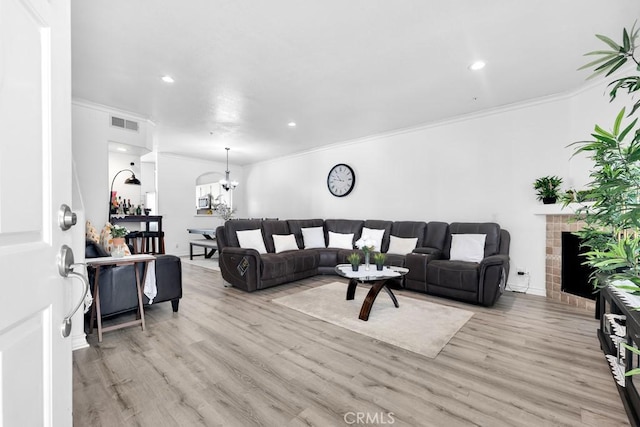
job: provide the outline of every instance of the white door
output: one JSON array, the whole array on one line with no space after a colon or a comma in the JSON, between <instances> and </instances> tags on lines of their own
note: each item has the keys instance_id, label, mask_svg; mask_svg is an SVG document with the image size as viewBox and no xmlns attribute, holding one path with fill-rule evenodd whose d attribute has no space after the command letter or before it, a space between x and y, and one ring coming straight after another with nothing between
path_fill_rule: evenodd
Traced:
<instances>
[{"instance_id":1,"label":"white door","mask_svg":"<svg viewBox=\"0 0 640 427\"><path fill-rule=\"evenodd\" d=\"M70 7L69 0L0 0L0 426L64 426L72 424L71 339L62 337L60 330L63 318L74 304L68 296L81 282L59 276L56 259L63 243L72 246L71 231L62 231L58 224L58 209L63 202L71 207L71 112Z\"/></svg>"}]
</instances>

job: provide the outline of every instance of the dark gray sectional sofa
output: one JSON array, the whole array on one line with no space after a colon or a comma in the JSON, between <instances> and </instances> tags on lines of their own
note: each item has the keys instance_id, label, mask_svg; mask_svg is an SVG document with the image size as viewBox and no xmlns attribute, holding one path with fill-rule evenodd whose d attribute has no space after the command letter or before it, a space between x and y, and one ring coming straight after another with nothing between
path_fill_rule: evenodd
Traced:
<instances>
[{"instance_id":1,"label":"dark gray sectional sofa","mask_svg":"<svg viewBox=\"0 0 640 427\"><path fill-rule=\"evenodd\" d=\"M408 289L488 306L493 305L503 292L509 270L509 256L510 234L495 223L451 223L439 222L330 219L302 219L280 220L243 219L226 221L224 225L217 228L216 235L219 253L219 264L223 278L235 287L250 292L321 274L335 274L335 265L347 262L347 256L356 250L355 243L361 236L363 227L378 230L384 229L380 251L387 254L386 264L407 267L409 272L398 285ZM453 234L485 235L484 257L477 262L450 260ZM329 232L354 235L351 248L321 248L305 249L302 228L323 227L325 245L329 243ZM267 253L260 254L256 249L241 248L237 231L260 230ZM406 254L388 254L391 236L418 239L414 250ZM295 237L296 249L276 253L273 235L291 235Z\"/></svg>"}]
</instances>

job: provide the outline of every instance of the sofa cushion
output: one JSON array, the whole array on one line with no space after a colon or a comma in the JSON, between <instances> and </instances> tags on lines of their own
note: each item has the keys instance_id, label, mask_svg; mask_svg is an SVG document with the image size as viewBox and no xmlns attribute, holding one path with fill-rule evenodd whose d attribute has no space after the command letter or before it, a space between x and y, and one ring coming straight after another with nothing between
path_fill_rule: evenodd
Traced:
<instances>
[{"instance_id":1,"label":"sofa cushion","mask_svg":"<svg viewBox=\"0 0 640 427\"><path fill-rule=\"evenodd\" d=\"M239 240L239 246L244 249L253 249L257 250L261 254L266 254L267 252L264 242L261 229L254 229L252 230L242 230L236 231L238 242Z\"/></svg>"},{"instance_id":2,"label":"sofa cushion","mask_svg":"<svg viewBox=\"0 0 640 427\"><path fill-rule=\"evenodd\" d=\"M335 233L330 231L328 232L329 238L329 242L327 247L331 248L348 249L353 249L353 245L354 235L353 233Z\"/></svg>"},{"instance_id":3,"label":"sofa cushion","mask_svg":"<svg viewBox=\"0 0 640 427\"><path fill-rule=\"evenodd\" d=\"M478 292L479 270L479 265L475 263L461 261L439 260L432 260L427 265L427 271L426 278L427 286L432 285L471 292Z\"/></svg>"},{"instance_id":4,"label":"sofa cushion","mask_svg":"<svg viewBox=\"0 0 640 427\"><path fill-rule=\"evenodd\" d=\"M111 255L97 242L90 240L86 240L85 245L85 258L90 258L107 257Z\"/></svg>"},{"instance_id":5,"label":"sofa cushion","mask_svg":"<svg viewBox=\"0 0 640 427\"><path fill-rule=\"evenodd\" d=\"M110 254L113 252L116 247L113 240L112 231L113 225L107 222L102 230L100 234L100 243L106 252ZM124 245L124 255L131 255L131 251L127 245Z\"/></svg>"},{"instance_id":6,"label":"sofa cushion","mask_svg":"<svg viewBox=\"0 0 640 427\"><path fill-rule=\"evenodd\" d=\"M265 247L266 247L267 251L271 253L276 252L273 235L287 235L291 234L287 221L275 220L262 220L262 229Z\"/></svg>"},{"instance_id":7,"label":"sofa cushion","mask_svg":"<svg viewBox=\"0 0 640 427\"><path fill-rule=\"evenodd\" d=\"M100 235L98 231L95 227L91 222L87 220L86 223L85 233L85 237L87 241L92 241L99 244L100 239Z\"/></svg>"},{"instance_id":8,"label":"sofa cushion","mask_svg":"<svg viewBox=\"0 0 640 427\"><path fill-rule=\"evenodd\" d=\"M297 250L299 249L296 242L295 238L293 234L283 235L275 235L275 234L271 236L274 244L275 249L275 253L278 253L291 250Z\"/></svg>"},{"instance_id":9,"label":"sofa cushion","mask_svg":"<svg viewBox=\"0 0 640 427\"><path fill-rule=\"evenodd\" d=\"M293 261L294 273L298 273L316 270L319 264L319 254L318 250L297 250L299 251L283 253L282 255L290 256Z\"/></svg>"},{"instance_id":10,"label":"sofa cushion","mask_svg":"<svg viewBox=\"0 0 640 427\"><path fill-rule=\"evenodd\" d=\"M464 261L480 263L484 257L484 250L486 235L484 234L452 234L450 257L450 261Z\"/></svg>"},{"instance_id":11,"label":"sofa cushion","mask_svg":"<svg viewBox=\"0 0 640 427\"><path fill-rule=\"evenodd\" d=\"M261 275L261 279L266 280L284 277L294 274L295 258L292 252L282 254L266 253L261 255L260 257L262 269Z\"/></svg>"},{"instance_id":12,"label":"sofa cushion","mask_svg":"<svg viewBox=\"0 0 640 427\"><path fill-rule=\"evenodd\" d=\"M334 267L340 263L344 263L343 261L339 261L338 254L341 250L332 249L326 248L321 248L317 249L313 249L310 251L316 252L318 256L319 260L319 267ZM352 251L347 251L350 253Z\"/></svg>"},{"instance_id":13,"label":"sofa cushion","mask_svg":"<svg viewBox=\"0 0 640 427\"><path fill-rule=\"evenodd\" d=\"M353 241L357 240L361 237L361 233L364 221L360 220L334 219L326 219L325 222L325 229L327 233L327 242L328 240L328 232L330 231L336 233L348 234L353 233L354 235ZM353 248L353 245L350 247Z\"/></svg>"},{"instance_id":14,"label":"sofa cushion","mask_svg":"<svg viewBox=\"0 0 640 427\"><path fill-rule=\"evenodd\" d=\"M303 237L303 247L306 249L318 248L322 248L326 247L323 227L311 227L309 228L301 228L301 232Z\"/></svg>"},{"instance_id":15,"label":"sofa cushion","mask_svg":"<svg viewBox=\"0 0 640 427\"><path fill-rule=\"evenodd\" d=\"M371 241L373 245L373 251L377 252L381 252L383 238L385 233L385 229L371 229L363 226L361 238L359 240L367 239Z\"/></svg>"},{"instance_id":16,"label":"sofa cushion","mask_svg":"<svg viewBox=\"0 0 640 427\"><path fill-rule=\"evenodd\" d=\"M262 220L239 219L235 220L230 220L226 221L224 225L225 229L225 233L227 240L227 245L233 247L240 247L236 232L237 231L247 230L260 229L262 224Z\"/></svg>"},{"instance_id":17,"label":"sofa cushion","mask_svg":"<svg viewBox=\"0 0 640 427\"><path fill-rule=\"evenodd\" d=\"M390 241L389 248L387 252L388 254L392 254L405 255L412 252L416 247L418 241L418 237L408 238L402 238L392 235L390 237Z\"/></svg>"},{"instance_id":18,"label":"sofa cushion","mask_svg":"<svg viewBox=\"0 0 640 427\"><path fill-rule=\"evenodd\" d=\"M437 249L443 251L446 243L449 231L449 224L445 222L433 221L427 223L425 237L421 247L427 247Z\"/></svg>"},{"instance_id":19,"label":"sofa cushion","mask_svg":"<svg viewBox=\"0 0 640 427\"><path fill-rule=\"evenodd\" d=\"M397 221L393 223L391 235L398 237L405 238L417 238L416 247L422 247L424 239L426 227L427 226L426 222L420 221Z\"/></svg>"},{"instance_id":20,"label":"sofa cushion","mask_svg":"<svg viewBox=\"0 0 640 427\"><path fill-rule=\"evenodd\" d=\"M367 220L364 222L363 231L366 226L366 228L379 230L380 229L385 230L382 238L381 246L379 250L381 252L387 252L390 238L393 221L381 220Z\"/></svg>"},{"instance_id":21,"label":"sofa cushion","mask_svg":"<svg viewBox=\"0 0 640 427\"><path fill-rule=\"evenodd\" d=\"M303 219L299 220L293 219L288 219L287 222L289 226L290 233L294 234L299 248L305 248L302 234L301 229L303 228L324 227L324 220L320 219Z\"/></svg>"},{"instance_id":22,"label":"sofa cushion","mask_svg":"<svg viewBox=\"0 0 640 427\"><path fill-rule=\"evenodd\" d=\"M484 257L486 257L498 254L500 249L500 237L501 233L499 224L493 223L454 223L456 222L450 224L449 229L450 235L449 235L443 252L445 258L450 258L451 238L451 234L486 234L486 237L484 251Z\"/></svg>"}]
</instances>

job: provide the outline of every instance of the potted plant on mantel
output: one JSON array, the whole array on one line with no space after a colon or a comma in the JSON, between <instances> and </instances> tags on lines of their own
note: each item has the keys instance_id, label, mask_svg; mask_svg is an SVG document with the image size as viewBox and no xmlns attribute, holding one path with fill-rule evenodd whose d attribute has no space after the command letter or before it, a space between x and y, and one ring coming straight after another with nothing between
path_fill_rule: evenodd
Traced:
<instances>
[{"instance_id":1,"label":"potted plant on mantel","mask_svg":"<svg viewBox=\"0 0 640 427\"><path fill-rule=\"evenodd\" d=\"M555 204L560 194L559 189L562 182L562 178L555 176L546 176L536 179L533 186L536 191L537 196L537 200L542 200L543 204Z\"/></svg>"},{"instance_id":2,"label":"potted plant on mantel","mask_svg":"<svg viewBox=\"0 0 640 427\"><path fill-rule=\"evenodd\" d=\"M610 131L596 124L591 140L576 142L575 154L587 153L594 164L590 176L592 180L586 187L586 197L594 203L577 209L578 218L584 221L586 225L578 234L583 240L583 245L590 249L586 254L587 264L595 269L593 284L598 287L603 278L630 292L640 293L640 129L637 125L638 118L632 119L640 107L640 99L636 99L628 112L626 106L618 113ZM591 78L603 74L609 76L625 64L630 62L635 64L636 75L618 78L610 83L610 102L617 98L619 90L631 95L640 90L640 63L634 56L637 45L638 33L634 26L631 31L623 30L621 46L606 36L599 35L595 36L608 46L608 50L593 51L585 55L597 57L580 69L595 67Z\"/></svg>"}]
</instances>

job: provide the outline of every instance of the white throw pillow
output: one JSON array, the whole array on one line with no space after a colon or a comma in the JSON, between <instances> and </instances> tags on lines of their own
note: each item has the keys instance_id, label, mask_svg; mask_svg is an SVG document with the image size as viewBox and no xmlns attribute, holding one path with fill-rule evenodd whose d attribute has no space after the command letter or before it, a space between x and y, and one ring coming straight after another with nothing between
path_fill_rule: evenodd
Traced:
<instances>
[{"instance_id":1,"label":"white throw pillow","mask_svg":"<svg viewBox=\"0 0 640 427\"><path fill-rule=\"evenodd\" d=\"M361 238L367 238L374 242L374 246L373 251L378 252L380 251L385 230L383 229L370 229L364 226L362 230Z\"/></svg>"},{"instance_id":2,"label":"white throw pillow","mask_svg":"<svg viewBox=\"0 0 640 427\"><path fill-rule=\"evenodd\" d=\"M237 237L241 248L248 249L255 249L261 254L267 253L267 251L263 240L262 233L260 229L250 230L236 231Z\"/></svg>"},{"instance_id":3,"label":"white throw pillow","mask_svg":"<svg viewBox=\"0 0 640 427\"><path fill-rule=\"evenodd\" d=\"M324 232L323 227L311 227L309 228L301 228L303 239L305 249L318 248L326 248L325 243Z\"/></svg>"},{"instance_id":4,"label":"white throw pillow","mask_svg":"<svg viewBox=\"0 0 640 427\"><path fill-rule=\"evenodd\" d=\"M274 243L275 249L275 253L279 253L284 251L295 250L299 249L296 242L294 234L284 235L272 235Z\"/></svg>"},{"instance_id":5,"label":"white throw pillow","mask_svg":"<svg viewBox=\"0 0 640 427\"><path fill-rule=\"evenodd\" d=\"M387 252L388 254L392 254L405 255L412 252L415 248L417 244L418 238L402 238L391 235L390 240L389 248Z\"/></svg>"},{"instance_id":6,"label":"white throw pillow","mask_svg":"<svg viewBox=\"0 0 640 427\"><path fill-rule=\"evenodd\" d=\"M341 233L337 233L329 231L329 243L327 247L332 248L353 249L353 243L354 233L347 234Z\"/></svg>"},{"instance_id":7,"label":"white throw pillow","mask_svg":"<svg viewBox=\"0 0 640 427\"><path fill-rule=\"evenodd\" d=\"M463 261L480 263L484 257L484 253L486 234L452 234L451 248L450 253L450 260L455 261Z\"/></svg>"}]
</instances>

